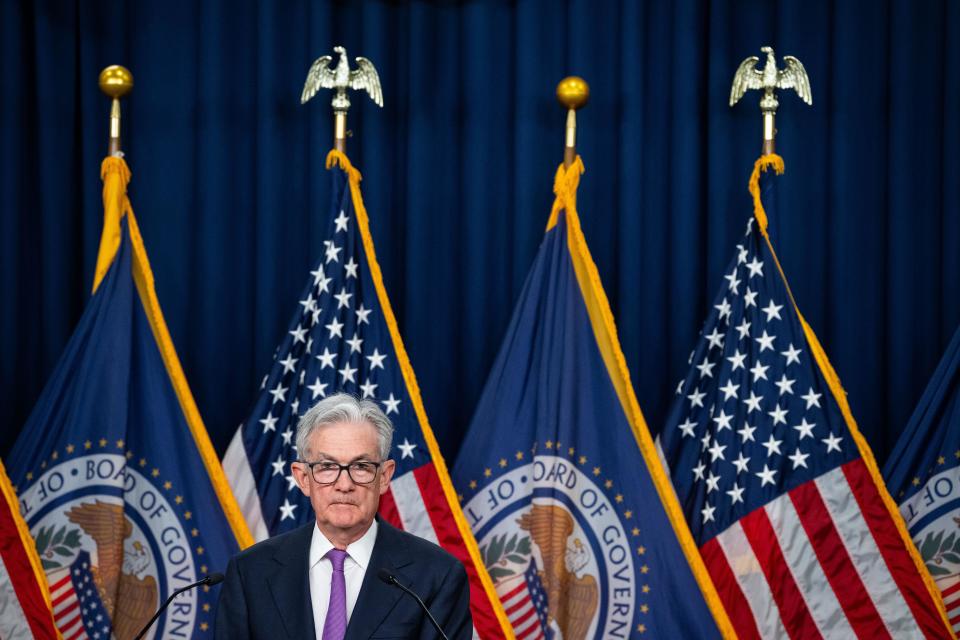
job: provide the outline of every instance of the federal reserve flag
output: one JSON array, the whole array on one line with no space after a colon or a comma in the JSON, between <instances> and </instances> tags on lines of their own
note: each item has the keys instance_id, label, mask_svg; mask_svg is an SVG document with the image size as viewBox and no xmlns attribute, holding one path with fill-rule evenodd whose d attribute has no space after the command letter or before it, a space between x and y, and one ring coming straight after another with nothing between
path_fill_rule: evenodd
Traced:
<instances>
[{"instance_id":1,"label":"federal reserve flag","mask_svg":"<svg viewBox=\"0 0 960 640\"><path fill-rule=\"evenodd\" d=\"M869 448L857 429L841 385L815 335L799 313L766 232L767 221L761 197L760 176L768 168L783 172L782 160L773 154L758 159L750 183L755 213L727 271L691 358L689 372L677 389L676 399L661 437L662 449L690 528L731 620L741 638L938 638L951 637L939 596L922 566L879 473Z\"/></svg>"},{"instance_id":2,"label":"federal reserve flag","mask_svg":"<svg viewBox=\"0 0 960 640\"><path fill-rule=\"evenodd\" d=\"M147 255L125 190L131 175L122 158L110 157L103 162L105 220L94 293L8 459L8 470L19 495L20 509L32 535L52 593L55 620L65 638L133 638L172 591L226 568L227 560L249 542L249 535L219 465L188 388L157 301ZM146 637L210 639L218 590L206 587L181 595L157 621Z\"/></svg>"},{"instance_id":3,"label":"federal reserve flag","mask_svg":"<svg viewBox=\"0 0 960 640\"><path fill-rule=\"evenodd\" d=\"M471 582L471 610L475 629L482 638L500 638L508 631L506 617L480 561L475 542L461 512L439 448L428 423L419 392L383 283L360 191L360 174L342 153L332 150L327 159L332 181L331 202L323 254L309 276L287 332L275 354L249 418L238 429L223 460L224 467L250 527L258 540L301 526L315 518L308 499L302 495L291 474L290 463L297 460L295 433L299 416L326 395L341 390L378 403L395 426L393 458L397 466L388 492L381 498L380 515L394 525L442 546L465 564Z\"/></svg>"},{"instance_id":4,"label":"federal reserve flag","mask_svg":"<svg viewBox=\"0 0 960 640\"><path fill-rule=\"evenodd\" d=\"M960 631L960 329L958 329L884 468L884 477L891 493L897 501L910 534L926 566L942 595L954 632Z\"/></svg>"},{"instance_id":5,"label":"federal reserve flag","mask_svg":"<svg viewBox=\"0 0 960 640\"><path fill-rule=\"evenodd\" d=\"M575 206L576 189L583 166L579 158L568 168L559 168L555 183L556 198L545 236L529 274L455 465L454 481L463 499L464 512L477 537L483 557L518 638L600 639L637 637L708 638L733 635L691 538L640 412L615 331L612 315L581 229Z\"/></svg>"}]
</instances>

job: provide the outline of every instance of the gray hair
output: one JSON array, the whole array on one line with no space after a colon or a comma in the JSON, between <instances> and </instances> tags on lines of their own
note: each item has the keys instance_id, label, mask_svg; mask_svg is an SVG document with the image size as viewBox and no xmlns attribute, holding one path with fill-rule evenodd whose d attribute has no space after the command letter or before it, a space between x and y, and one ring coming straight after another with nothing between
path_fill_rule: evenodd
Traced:
<instances>
[{"instance_id":1,"label":"gray hair","mask_svg":"<svg viewBox=\"0 0 960 640\"><path fill-rule=\"evenodd\" d=\"M363 400L346 393L336 393L322 400L308 410L300 419L297 426L296 441L298 456L301 460L305 460L310 436L318 428L339 423L370 424L376 429L378 436L379 453L382 460L386 460L391 447L394 427L388 418L375 402Z\"/></svg>"}]
</instances>

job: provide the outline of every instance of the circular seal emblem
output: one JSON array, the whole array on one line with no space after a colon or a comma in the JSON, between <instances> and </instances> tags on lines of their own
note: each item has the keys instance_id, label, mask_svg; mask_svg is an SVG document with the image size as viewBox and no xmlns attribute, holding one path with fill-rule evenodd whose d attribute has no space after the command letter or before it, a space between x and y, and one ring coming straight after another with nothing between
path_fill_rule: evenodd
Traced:
<instances>
[{"instance_id":1,"label":"circular seal emblem","mask_svg":"<svg viewBox=\"0 0 960 640\"><path fill-rule=\"evenodd\" d=\"M204 548L190 545L199 532L189 526L192 515L174 486L160 477L159 470L150 468L146 459L131 461L132 454L95 450L89 441L74 456L74 447L67 446L68 455L51 465L42 464L40 475L27 474L28 486L20 492L20 508L34 538L50 587L56 623L65 636L83 626L87 636L95 639L115 637L122 640L135 637L170 593L197 580L207 569L198 562ZM209 612L210 603L200 603L204 596L193 589L177 599L151 629L147 637L192 637L199 607Z\"/></svg>"},{"instance_id":2,"label":"circular seal emblem","mask_svg":"<svg viewBox=\"0 0 960 640\"><path fill-rule=\"evenodd\" d=\"M629 533L623 522L624 514L631 519L634 515L623 507L623 495L616 494L611 480L602 481L599 468L587 469L560 455L538 455L507 470L504 459L499 466L503 473L494 476L490 468L484 472L489 481L463 504L464 512L476 536L483 560L517 634L533 633L532 626L539 625L544 636L572 640L629 636L639 608L649 611L638 590L634 551L639 529L634 526ZM640 572L645 575L650 569L644 564ZM646 552L641 545L636 551L640 556Z\"/></svg>"},{"instance_id":3,"label":"circular seal emblem","mask_svg":"<svg viewBox=\"0 0 960 640\"><path fill-rule=\"evenodd\" d=\"M956 592L960 583L960 467L954 467L933 476L914 494L899 507L907 525L911 536L926 566L941 592Z\"/></svg>"}]
</instances>

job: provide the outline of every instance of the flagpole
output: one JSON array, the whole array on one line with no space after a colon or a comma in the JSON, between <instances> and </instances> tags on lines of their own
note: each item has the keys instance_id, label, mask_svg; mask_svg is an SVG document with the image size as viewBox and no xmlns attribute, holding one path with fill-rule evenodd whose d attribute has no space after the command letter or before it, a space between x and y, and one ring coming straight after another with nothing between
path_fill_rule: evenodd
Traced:
<instances>
[{"instance_id":1,"label":"flagpole","mask_svg":"<svg viewBox=\"0 0 960 640\"><path fill-rule=\"evenodd\" d=\"M346 128L346 110L335 110L334 115L335 122L334 125L334 148L341 153L345 153L346 147L345 147L347 131Z\"/></svg>"},{"instance_id":2,"label":"flagpole","mask_svg":"<svg viewBox=\"0 0 960 640\"><path fill-rule=\"evenodd\" d=\"M558 101L568 109L565 134L564 159L564 168L569 167L574 161L576 157L576 111L585 105L589 98L589 86L582 78L575 76L567 76L558 85L556 91Z\"/></svg>"},{"instance_id":3,"label":"flagpole","mask_svg":"<svg viewBox=\"0 0 960 640\"><path fill-rule=\"evenodd\" d=\"M112 99L110 119L110 134L108 146L108 155L115 156L122 154L121 147L120 124L121 116L119 99L129 93L133 87L133 80L131 72L123 66L117 65L107 66L99 75L99 86L102 92Z\"/></svg>"}]
</instances>

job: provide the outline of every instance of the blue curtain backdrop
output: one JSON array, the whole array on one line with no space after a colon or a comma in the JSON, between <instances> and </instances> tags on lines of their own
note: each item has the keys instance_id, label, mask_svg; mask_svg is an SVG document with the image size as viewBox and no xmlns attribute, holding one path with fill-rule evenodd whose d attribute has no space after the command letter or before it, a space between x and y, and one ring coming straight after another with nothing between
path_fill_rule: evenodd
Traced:
<instances>
[{"instance_id":1,"label":"blue curtain backdrop","mask_svg":"<svg viewBox=\"0 0 960 640\"><path fill-rule=\"evenodd\" d=\"M89 294L102 216L99 169L106 145L109 104L95 84L102 67L119 62L132 70L137 87L124 104L124 146L133 174L130 192L153 264L161 303L203 417L220 453L248 407L321 245L328 184L322 164L332 141L329 91L302 107L298 99L310 63L339 44L374 61L381 75L386 106L380 111L364 96L353 97L348 153L364 177L363 186L384 275L435 431L448 458L453 459L543 231L563 138L564 113L554 99L555 84L567 74L582 75L591 85L591 102L579 114L579 149L586 165L579 200L584 229L609 295L642 409L656 432L751 207L745 186L761 142L756 91L732 110L727 105L731 77L741 60L766 44L802 60L812 80L813 108L782 93L777 148L787 163L771 231L800 307L819 334L848 391L855 415L882 463L900 432L960 319L960 7L954 0L836 2L712 2L480 1L460 3L165 1L1 1L0 25L0 454L11 445L67 341Z\"/></svg>"}]
</instances>

